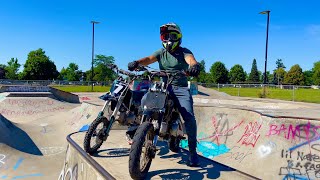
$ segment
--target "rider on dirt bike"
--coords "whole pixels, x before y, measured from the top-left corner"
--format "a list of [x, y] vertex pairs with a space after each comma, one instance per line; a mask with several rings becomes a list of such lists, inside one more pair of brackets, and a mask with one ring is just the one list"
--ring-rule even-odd
[[[182, 34], [179, 26], [173, 23], [169, 23], [161, 26], [160, 29], [160, 37], [164, 48], [159, 49], [150, 56], [129, 63], [127, 68], [131, 71], [135, 70], [140, 65], [146, 66], [157, 61], [158, 61], [160, 70], [166, 70], [170, 71], [179, 70], [185, 70], [189, 76], [198, 76], [200, 72], [200, 66], [195, 59], [191, 51], [186, 48], [180, 47], [182, 39]], [[193, 99], [188, 88], [188, 81], [186, 76], [184, 76], [174, 80], [171, 87], [169, 91], [178, 107], [180, 113], [185, 122], [185, 126], [188, 137], [189, 153], [190, 151], [188, 166], [194, 167], [199, 166], [199, 162], [198, 155], [196, 151], [197, 141], [196, 137], [197, 135], [197, 127], [193, 107]], [[129, 129], [127, 132], [127, 137], [133, 137], [129, 135], [134, 134], [134, 132]], [[167, 81], [164, 78], [163, 81]]]

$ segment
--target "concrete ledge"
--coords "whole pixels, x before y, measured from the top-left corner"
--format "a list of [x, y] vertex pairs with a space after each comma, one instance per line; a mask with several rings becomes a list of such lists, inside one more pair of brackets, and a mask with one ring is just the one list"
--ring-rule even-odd
[[50, 88], [50, 92], [57, 98], [60, 100], [61, 100], [72, 103], [80, 103], [79, 96], [71, 93], [67, 92], [51, 87], [48, 88]]

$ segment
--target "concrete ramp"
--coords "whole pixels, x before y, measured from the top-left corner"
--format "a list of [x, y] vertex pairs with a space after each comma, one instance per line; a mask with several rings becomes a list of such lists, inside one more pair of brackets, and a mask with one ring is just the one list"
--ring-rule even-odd
[[[262, 179], [320, 179], [320, 123], [319, 119], [308, 118], [308, 119], [286, 116], [278, 117], [247, 110], [225, 108], [198, 106], [195, 110], [198, 126], [198, 150], [203, 156], [231, 167], [243, 172]], [[187, 148], [187, 142], [185, 141], [181, 143], [182, 148]]]
[[[148, 179], [275, 179], [296, 180], [303, 179], [307, 180], [316, 179], [320, 179], [320, 123], [318, 119], [293, 117], [285, 116], [279, 117], [244, 109], [203, 106], [199, 105], [195, 107], [198, 127], [198, 153], [202, 156], [201, 161], [201, 167], [197, 168], [190, 168], [185, 165], [187, 157], [187, 151], [177, 154], [169, 152], [166, 143], [159, 142], [158, 146], [162, 148], [152, 163]], [[110, 136], [97, 153], [91, 157], [94, 161], [93, 166], [97, 163], [115, 179], [130, 179], [128, 171], [128, 155], [130, 147], [126, 142], [124, 138], [125, 131], [112, 131]], [[74, 156], [78, 157], [81, 153], [81, 160], [75, 161], [64, 167], [64, 173], [68, 168], [72, 169], [74, 165], [78, 165], [82, 163], [87, 155], [82, 149], [84, 133], [76, 133], [69, 137], [68, 141], [77, 144], [79, 148], [66, 158], [66, 163]], [[188, 150], [187, 141], [185, 140], [179, 145], [184, 149]], [[81, 175], [87, 173], [85, 168], [82, 173], [78, 172], [79, 179], [86, 179]], [[96, 177], [101, 176], [107, 178], [95, 168]], [[92, 168], [87, 169], [92, 171]]]
[[[5, 108], [17, 112], [19, 111], [24, 112], [42, 110], [46, 110], [32, 115], [26, 114], [15, 115], [7, 114], [0, 114], [0, 179], [35, 179], [44, 180], [42, 179], [54, 180], [58, 179], [65, 157], [68, 143], [65, 139], [67, 135], [80, 129], [85, 125], [93, 121], [100, 108], [99, 106], [84, 103], [80, 105], [68, 103], [46, 98], [36, 98], [20, 98], [16, 99], [6, 98], [0, 103], [0, 112], [7, 112], [2, 109]], [[52, 107], [56, 107], [56, 105], [64, 107], [58, 111], [47, 111], [46, 108]], [[10, 106], [9, 99], [16, 102]], [[53, 101], [50, 107], [47, 103]]]

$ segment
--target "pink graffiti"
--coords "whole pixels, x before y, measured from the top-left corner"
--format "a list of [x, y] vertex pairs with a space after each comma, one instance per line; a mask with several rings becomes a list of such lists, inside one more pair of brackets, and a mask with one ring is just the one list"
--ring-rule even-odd
[[263, 124], [258, 124], [257, 122], [253, 123], [251, 122], [245, 127], [245, 131], [244, 133], [240, 139], [237, 143], [242, 142], [241, 144], [245, 144], [246, 146], [251, 145], [254, 147], [256, 143], [260, 136], [259, 131], [262, 125]]
[[54, 104], [54, 101], [52, 100], [46, 99], [48, 100], [33, 100], [25, 99], [27, 100], [17, 99], [19, 100], [13, 99], [9, 99], [7, 103], [10, 105], [16, 105], [20, 107], [31, 107], [38, 108], [44, 105], [46, 106], [49, 105], [49, 106]]
[[86, 97], [82, 97], [79, 99], [84, 100], [92, 100], [90, 98]]
[[21, 116], [32, 115], [48, 112], [54, 112], [59, 111], [65, 109], [63, 106], [59, 106], [59, 107], [44, 109], [39, 110], [35, 109], [25, 110], [16, 110], [2, 109], [0, 110], [0, 114], [6, 115], [9, 116]]
[[[320, 134], [318, 133], [318, 129], [320, 129], [320, 126], [314, 126], [309, 122], [306, 124], [300, 124], [295, 126], [291, 124], [290, 124], [288, 128], [285, 124], [278, 125], [274, 124], [271, 124], [267, 136], [282, 135], [287, 139], [290, 140], [295, 140], [296, 137], [305, 139], [309, 141], [310, 140], [313, 138], [318, 137], [320, 137]], [[304, 135], [303, 133], [304, 131]]]
[[198, 140], [203, 140], [212, 138], [213, 143], [215, 140], [217, 144], [220, 145], [220, 137], [223, 136], [228, 136], [230, 132], [232, 132], [240, 126], [244, 121], [243, 119], [240, 123], [237, 124], [233, 127], [229, 129], [223, 130], [222, 131], [223, 127], [220, 127], [217, 122], [215, 117], [212, 117], [212, 122], [214, 129], [214, 131], [212, 135], [207, 137], [201, 138]]

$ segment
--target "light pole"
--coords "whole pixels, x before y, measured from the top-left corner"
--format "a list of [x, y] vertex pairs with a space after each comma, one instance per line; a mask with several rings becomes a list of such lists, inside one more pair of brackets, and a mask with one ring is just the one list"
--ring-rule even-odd
[[100, 22], [92, 21], [91, 22], [93, 26], [92, 35], [92, 60], [91, 75], [91, 90], [93, 93], [93, 74], [94, 76], [93, 70], [94, 56], [94, 25], [99, 23]]
[[266, 84], [267, 80], [267, 76], [266, 71], [267, 67], [268, 47], [268, 38], [269, 26], [269, 22], [270, 12], [268, 9], [267, 11], [263, 11], [259, 13], [262, 14], [267, 14], [267, 26], [266, 39], [266, 43], [265, 58], [265, 65], [264, 74], [264, 78], [263, 83]]

